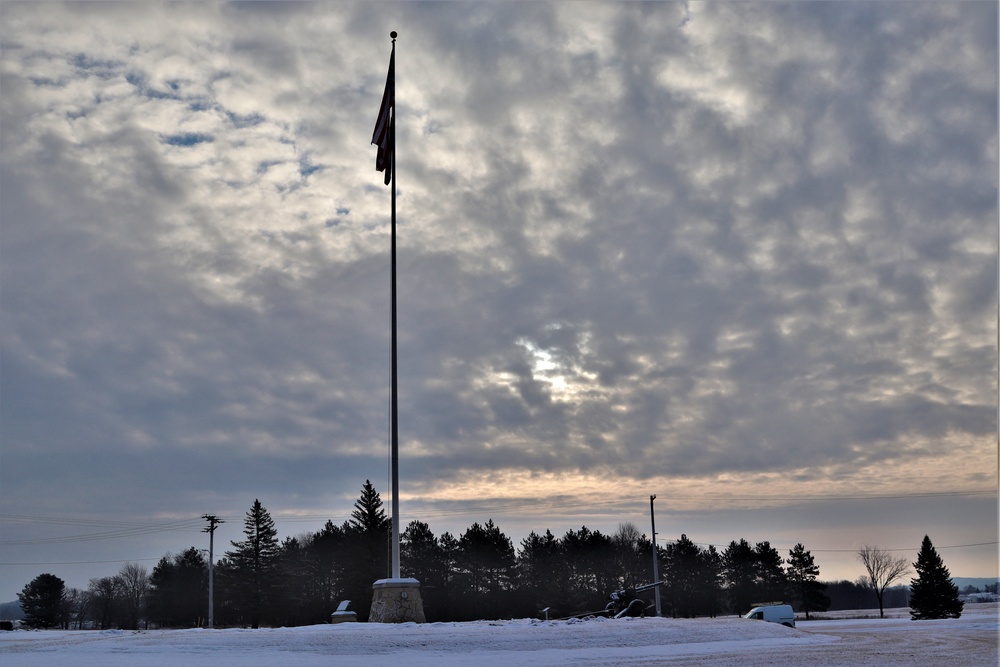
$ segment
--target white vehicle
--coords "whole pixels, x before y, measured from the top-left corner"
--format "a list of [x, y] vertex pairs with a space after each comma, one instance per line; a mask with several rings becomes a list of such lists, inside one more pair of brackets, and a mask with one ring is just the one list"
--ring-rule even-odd
[[793, 611], [791, 605], [764, 605], [762, 606], [757, 606], [750, 610], [743, 618], [767, 621], [768, 622], [779, 623], [785, 626], [795, 628], [795, 620]]

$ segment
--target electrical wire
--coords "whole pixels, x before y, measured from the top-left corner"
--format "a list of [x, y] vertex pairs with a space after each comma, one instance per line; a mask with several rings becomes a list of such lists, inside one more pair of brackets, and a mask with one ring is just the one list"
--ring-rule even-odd
[[[194, 517], [156, 524], [132, 521], [52, 516], [40, 516], [0, 513], [0, 521], [30, 524], [88, 526], [98, 528], [115, 528], [104, 532], [66, 536], [2, 541], [5, 546], [44, 545], [129, 538], [159, 533], [202, 528], [202, 517]], [[502, 513], [545, 514], [558, 510], [589, 508], [593, 509], [619, 507], [630, 504], [628, 499], [589, 500], [583, 504], [577, 499], [567, 498], [563, 500], [499, 499], [473, 504], [457, 502], [451, 507], [424, 507], [418, 512], [410, 513], [410, 519], [438, 518]], [[702, 506], [716, 502], [769, 502], [787, 501], [816, 502], [968, 497], [996, 497], [996, 490], [973, 490], [899, 494], [840, 495], [769, 495], [735, 496], [712, 495], [700, 497]], [[272, 513], [272, 517], [287, 523], [309, 523], [329, 520], [329, 514], [290, 514]], [[690, 496], [683, 495], [657, 494], [661, 500], [690, 500]], [[945, 546], [939, 548], [959, 548], [997, 544], [993, 543]], [[854, 551], [836, 549], [818, 550], [814, 551], [832, 553]], [[415, 498], [411, 503], [436, 503]], [[223, 520], [238, 521], [243, 517], [227, 517]], [[910, 549], [890, 549], [890, 551], [906, 551]], [[703, 506], [700, 511], [714, 511]], [[670, 541], [658, 537], [657, 541]]]

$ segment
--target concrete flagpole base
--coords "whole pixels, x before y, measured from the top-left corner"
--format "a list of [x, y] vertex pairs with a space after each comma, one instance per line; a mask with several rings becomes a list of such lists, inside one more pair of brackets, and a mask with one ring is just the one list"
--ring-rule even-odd
[[419, 581], [411, 578], [377, 580], [373, 585], [373, 598], [368, 622], [377, 623], [400, 623], [409, 622], [426, 623], [423, 607]]

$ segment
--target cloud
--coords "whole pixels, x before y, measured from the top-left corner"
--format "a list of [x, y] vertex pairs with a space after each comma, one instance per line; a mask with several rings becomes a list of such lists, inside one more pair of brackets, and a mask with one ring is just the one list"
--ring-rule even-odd
[[964, 488], [966, 465], [944, 480], [932, 468], [958, 451], [989, 468], [996, 429], [997, 112], [996, 7], [985, 3], [819, 3], [789, 4], [551, 3], [477, 5], [249, 3], [186, 6], [100, 4], [5, 7], [2, 28], [2, 343], [5, 500], [40, 495], [38, 512], [84, 503], [96, 479], [114, 480], [125, 499], [144, 494], [143, 507], [202, 513], [208, 488], [237, 507], [270, 489], [292, 503], [341, 503], [384, 469], [388, 391], [388, 189], [381, 186], [368, 140], [384, 81], [389, 29], [398, 29], [400, 422], [411, 485], [430, 503], [470, 479], [621, 479], [640, 484], [775, 475], [833, 485], [876, 488], [871, 466], [900, 461], [944, 490]]

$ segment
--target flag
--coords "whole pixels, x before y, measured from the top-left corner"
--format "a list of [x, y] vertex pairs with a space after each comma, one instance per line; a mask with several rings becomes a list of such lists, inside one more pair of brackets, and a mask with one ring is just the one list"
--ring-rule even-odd
[[376, 170], [385, 172], [384, 183], [388, 186], [391, 180], [394, 157], [394, 46], [390, 58], [385, 88], [379, 113], [376, 123], [371, 143], [378, 146], [376, 162]]

